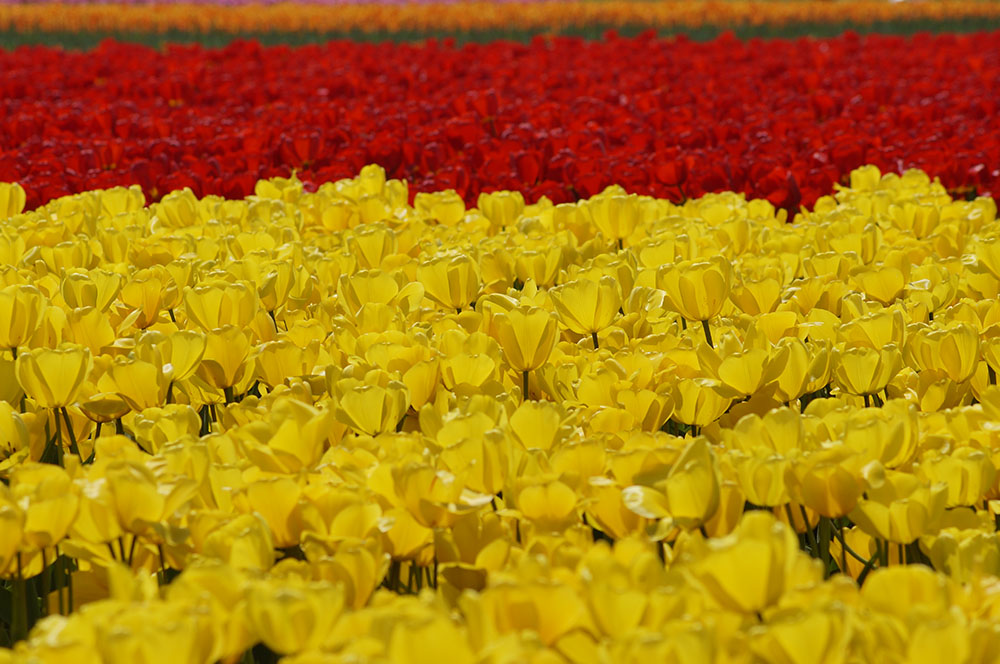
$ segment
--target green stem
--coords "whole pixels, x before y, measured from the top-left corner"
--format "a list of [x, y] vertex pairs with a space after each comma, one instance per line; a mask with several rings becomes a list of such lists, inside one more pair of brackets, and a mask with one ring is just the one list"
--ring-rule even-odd
[[225, 403], [230, 404], [236, 401], [234, 391], [232, 385], [224, 388]]
[[529, 379], [529, 371], [526, 370], [522, 372], [522, 401], [528, 401]]
[[64, 467], [64, 452], [62, 442], [62, 419], [60, 416], [59, 409], [56, 409], [54, 413], [55, 421], [55, 442], [57, 462], [60, 467]]
[[812, 550], [811, 556], [815, 558], [819, 556], [819, 547], [816, 539], [815, 534], [809, 524], [808, 513], [803, 505], [799, 505], [799, 507], [804, 523], [805, 534], [808, 542]]
[[48, 561], [46, 548], [42, 547], [40, 552], [42, 560], [42, 570], [40, 574], [41, 592], [41, 612], [42, 616], [48, 616], [48, 599], [50, 588], [50, 574], [52, 570], [48, 570]]
[[70, 451], [78, 456], [82, 464], [85, 462], [79, 449], [74, 430], [73, 429], [72, 422], [68, 414], [68, 410], [64, 407], [61, 409], [66, 425], [68, 434], [70, 438]]
[[594, 348], [595, 350], [599, 348], [598, 336], [596, 331], [592, 331], [592, 337]]
[[818, 538], [819, 554], [824, 566], [824, 576], [829, 577], [832, 558], [830, 551], [830, 545], [832, 534], [832, 523], [830, 519], [821, 515], [818, 526], [818, 530], [819, 540]]
[[23, 575], [22, 559], [21, 552], [17, 552], [16, 557], [17, 566], [15, 578], [12, 582], [12, 597], [11, 638], [14, 643], [24, 640], [28, 635], [27, 614], [27, 600], [25, 582]]
[[709, 346], [714, 348], [714, 345], [710, 329], [709, 320], [702, 320], [701, 322], [705, 334], [706, 340]]
[[988, 371], [988, 379], [989, 385], [997, 385], [997, 375], [995, 371], [992, 366], [987, 365]]

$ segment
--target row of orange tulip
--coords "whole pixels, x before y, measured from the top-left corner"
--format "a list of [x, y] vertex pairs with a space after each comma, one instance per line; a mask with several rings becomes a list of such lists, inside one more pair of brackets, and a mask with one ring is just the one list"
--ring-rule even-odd
[[526, 203], [517, 192], [484, 194], [472, 210], [452, 191], [415, 196], [375, 165], [353, 178], [306, 191], [296, 179], [263, 181], [244, 202], [175, 192], [148, 208], [138, 188], [82, 193], [24, 213], [24, 191], [0, 184], [0, 467], [0, 573], [13, 608], [10, 631], [29, 638], [0, 661], [236, 661], [257, 642], [295, 662], [352, 660], [547, 661], [873, 661], [994, 661], [1000, 650], [1000, 541], [995, 523], [1000, 461], [1000, 244], [994, 200], [956, 201], [921, 172], [884, 176], [871, 166], [853, 172], [850, 185], [789, 221], [768, 202], [716, 193], [678, 205], [613, 188], [577, 204]]
[[882, 21], [930, 21], [964, 19], [994, 19], [1000, 16], [1000, 4], [970, 0], [892, 3], [878, 0], [767, 2], [700, 0], [669, 0], [661, 3], [644, 0], [577, 0], [568, 2], [492, 2], [426, 3], [391, 5], [377, 3], [330, 6], [296, 3], [226, 6], [201, 3], [159, 4], [153, 12], [146, 5], [125, 3], [81, 4], [50, 2], [23, 4], [0, 4], [0, 29], [23, 31], [127, 31], [164, 32], [170, 30], [202, 32], [355, 32], [370, 33], [483, 31], [511, 29], [553, 31], [592, 26], [646, 26], [654, 28], [684, 28], [811, 24], [850, 23], [865, 25]]

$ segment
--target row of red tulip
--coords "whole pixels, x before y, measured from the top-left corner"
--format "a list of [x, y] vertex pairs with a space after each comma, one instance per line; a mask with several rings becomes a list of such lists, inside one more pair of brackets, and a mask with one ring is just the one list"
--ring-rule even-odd
[[66, 193], [136, 183], [153, 196], [188, 185], [198, 194], [247, 195], [258, 178], [284, 175], [294, 168], [308, 184], [350, 176], [366, 163], [379, 162], [391, 176], [409, 179], [412, 193], [454, 188], [470, 203], [482, 190], [517, 189], [533, 200], [545, 194], [556, 203], [591, 195], [614, 182], [636, 192], [678, 199], [718, 190], [742, 191], [790, 210], [810, 204], [859, 164], [872, 163], [889, 172], [917, 166], [940, 178], [951, 191], [1000, 194], [1000, 135], [992, 127], [1000, 102], [1000, 37], [986, 33], [971, 36], [863, 37], [851, 34], [830, 40], [740, 41], [725, 37], [709, 43], [642, 37], [589, 42], [568, 38], [538, 38], [531, 43], [380, 45], [334, 42], [324, 46], [263, 48], [254, 42], [238, 42], [222, 50], [172, 46], [165, 53], [109, 41], [93, 53], [70, 53], [39, 47], [0, 53], [0, 181], [20, 181], [31, 194], [29, 208]]

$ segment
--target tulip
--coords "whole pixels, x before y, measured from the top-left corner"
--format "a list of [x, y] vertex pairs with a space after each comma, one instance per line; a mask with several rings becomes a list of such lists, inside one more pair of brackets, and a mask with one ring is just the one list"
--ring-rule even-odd
[[42, 321], [42, 313], [46, 304], [46, 298], [38, 289], [32, 286], [12, 285], [0, 289], [0, 347], [15, 350], [20, 346], [25, 344], [38, 328]]
[[990, 458], [984, 451], [971, 447], [960, 447], [949, 454], [942, 454], [922, 460], [917, 470], [918, 476], [933, 485], [944, 484], [947, 488], [947, 508], [962, 506], [973, 506], [979, 504], [984, 495], [993, 488], [997, 475], [997, 471]]
[[671, 523], [681, 528], [690, 529], [701, 527], [716, 511], [720, 502], [720, 488], [715, 459], [705, 438], [698, 438], [691, 442], [676, 460], [665, 479], [653, 487], [634, 485], [623, 490], [622, 499], [626, 507], [640, 516], [651, 519], [669, 519]]
[[25, 207], [26, 199], [26, 193], [21, 185], [14, 183], [0, 183], [0, 219], [5, 220], [21, 213]]
[[540, 308], [523, 306], [495, 315], [493, 319], [497, 338], [509, 365], [516, 371], [521, 372], [524, 378], [523, 398], [527, 398], [528, 373], [542, 366], [548, 358], [557, 343], [558, 321], [555, 315]]
[[136, 359], [118, 358], [101, 381], [103, 390], [117, 393], [132, 409], [138, 412], [145, 409], [164, 405], [170, 384], [170, 377], [159, 367], [151, 363]]
[[619, 251], [624, 247], [623, 241], [633, 233], [641, 217], [641, 204], [637, 195], [602, 194], [587, 201], [584, 205], [594, 224], [606, 238], [618, 244]]
[[61, 409], [73, 404], [82, 384], [89, 374], [93, 363], [90, 351], [83, 347], [64, 344], [56, 349], [37, 349], [28, 351], [18, 356], [15, 368], [18, 381], [27, 395], [41, 407]]
[[605, 276], [597, 282], [586, 279], [572, 281], [550, 291], [554, 307], [563, 325], [574, 333], [592, 336], [594, 347], [598, 348], [598, 334], [610, 325], [618, 314], [622, 304], [621, 294], [617, 284], [611, 277]]
[[513, 225], [523, 212], [525, 205], [523, 195], [519, 192], [502, 191], [490, 194], [484, 193], [479, 195], [477, 207], [489, 221], [492, 228], [503, 228]]
[[902, 355], [895, 345], [890, 344], [879, 350], [863, 347], [851, 348], [837, 353], [833, 375], [835, 383], [845, 392], [864, 397], [867, 405], [871, 396], [884, 389], [902, 367]]
[[752, 511], [745, 514], [734, 532], [726, 537], [708, 540], [705, 553], [691, 563], [688, 571], [710, 597], [725, 609], [739, 613], [760, 615], [764, 610], [776, 604], [792, 586], [797, 559], [804, 555], [799, 551], [797, 539], [789, 528], [777, 523], [768, 512]]
[[871, 536], [898, 544], [909, 544], [927, 532], [932, 532], [943, 514], [948, 498], [948, 488], [945, 484], [924, 485], [919, 478], [903, 472], [886, 470], [884, 480], [877, 486], [869, 486], [866, 498], [859, 501], [849, 516], [854, 523]]
[[702, 322], [707, 342], [712, 346], [712, 339], [708, 321], [719, 313], [730, 294], [732, 275], [732, 265], [722, 256], [716, 256], [707, 260], [693, 261], [684, 261], [659, 268], [656, 274], [656, 286], [665, 291], [672, 309], [688, 320]]
[[454, 190], [448, 190], [430, 193], [423, 192], [417, 193], [414, 199], [414, 207], [443, 226], [455, 226], [465, 217], [466, 209], [464, 201]]
[[185, 289], [184, 294], [185, 309], [189, 319], [206, 332], [229, 326], [244, 328], [252, 321], [260, 305], [260, 300], [255, 289], [244, 283], [223, 283], [208, 284]]
[[212, 330], [206, 334], [204, 355], [197, 369], [197, 375], [215, 388], [225, 390], [227, 401], [233, 401], [232, 388], [241, 381], [247, 368], [247, 360], [251, 351], [250, 337], [243, 329], [233, 326], [226, 327]]
[[474, 260], [466, 255], [442, 255], [421, 264], [417, 269], [417, 278], [424, 287], [426, 296], [448, 309], [460, 311], [478, 298], [481, 284], [477, 266]]
[[942, 372], [953, 382], [961, 384], [973, 376], [979, 359], [980, 349], [979, 332], [969, 323], [960, 323], [944, 329], [926, 329], [911, 335], [906, 346], [907, 357], [918, 367], [923, 370], [934, 370]]
[[831, 519], [845, 516], [855, 508], [864, 489], [861, 473], [857, 467], [860, 461], [855, 452], [842, 444], [810, 452], [798, 459], [794, 459], [790, 468], [786, 471], [785, 482], [792, 500]]
[[[347, 241], [353, 255], [363, 269], [376, 269], [383, 265], [388, 257], [393, 256], [398, 251], [398, 238], [394, 230], [381, 223], [367, 223], [354, 229]], [[375, 212], [384, 213], [384, 205], [381, 200], [377, 198], [368, 198], [367, 216], [383, 216]], [[366, 221], [364, 212], [359, 205], [359, 212], [362, 212], [362, 221]]]
[[679, 379], [675, 392], [678, 402], [675, 412], [676, 419], [682, 423], [692, 426], [703, 427], [717, 420], [729, 407], [732, 402], [732, 398], [727, 390], [720, 382], [705, 378]]

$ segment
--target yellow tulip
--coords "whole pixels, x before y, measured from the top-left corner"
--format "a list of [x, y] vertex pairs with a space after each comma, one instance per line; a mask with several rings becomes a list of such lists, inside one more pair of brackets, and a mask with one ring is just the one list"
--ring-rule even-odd
[[206, 332], [204, 354], [196, 372], [198, 376], [215, 388], [230, 391], [242, 378], [248, 367], [247, 360], [251, 351], [251, 342], [248, 333], [239, 327], [227, 326]]
[[25, 517], [24, 511], [17, 503], [9, 488], [4, 484], [0, 484], [0, 527], [0, 568], [0, 576], [8, 576], [20, 550], [21, 550]]
[[733, 533], [725, 537], [709, 539], [702, 555], [691, 563], [688, 569], [693, 577], [710, 597], [727, 610], [748, 614], [759, 614], [777, 603], [792, 586], [797, 559], [805, 555], [799, 550], [797, 538], [790, 529], [778, 523], [770, 513], [761, 511], [752, 511], [746, 513]]
[[562, 285], [550, 291], [553, 304], [562, 324], [574, 333], [591, 336], [596, 349], [598, 343], [597, 334], [612, 324], [622, 305], [621, 295], [617, 282], [609, 276], [604, 276], [597, 282], [586, 279], [579, 279]]
[[986, 452], [972, 447], [959, 447], [949, 454], [942, 454], [922, 459], [917, 469], [917, 475], [933, 485], [942, 484], [947, 487], [947, 508], [978, 505], [986, 493], [994, 487], [997, 475], [997, 470]]
[[477, 207], [490, 223], [493, 228], [502, 228], [513, 225], [521, 215], [525, 207], [523, 196], [520, 192], [502, 191], [493, 193], [480, 193], [477, 203]]
[[954, 383], [961, 383], [971, 378], [975, 372], [980, 353], [980, 341], [979, 332], [969, 323], [960, 323], [943, 329], [925, 329], [910, 335], [906, 348], [907, 356], [919, 369], [941, 371]]
[[872, 395], [884, 389], [903, 366], [902, 355], [895, 345], [890, 344], [878, 350], [865, 347], [857, 347], [837, 352], [833, 374], [834, 380], [838, 387], [850, 394], [862, 396], [867, 400]]
[[706, 321], [718, 315], [730, 294], [732, 278], [732, 266], [728, 260], [720, 256], [715, 256], [707, 260], [684, 261], [659, 268], [656, 274], [656, 286], [665, 291], [672, 309], [689, 321]]
[[675, 416], [678, 421], [685, 424], [700, 427], [706, 426], [719, 418], [729, 407], [732, 402], [732, 398], [727, 390], [720, 382], [705, 378], [685, 379], [678, 380], [675, 394], [679, 402], [675, 411]]
[[570, 487], [558, 480], [546, 483], [531, 485], [521, 490], [517, 495], [517, 506], [520, 512], [539, 529], [554, 531], [561, 531], [573, 523], [578, 521], [577, 508], [578, 497]]
[[15, 369], [18, 381], [26, 394], [40, 406], [46, 408], [64, 408], [74, 403], [81, 386], [89, 375], [93, 362], [90, 351], [83, 347], [64, 344], [55, 349], [44, 348], [27, 351], [17, 358]]
[[202, 545], [200, 552], [207, 557], [217, 559], [238, 570], [253, 570], [266, 571], [274, 565], [275, 553], [271, 532], [266, 523], [259, 515], [244, 514], [234, 517], [213, 529]]
[[46, 305], [46, 299], [39, 289], [33, 286], [21, 285], [11, 285], [0, 289], [0, 348], [16, 349], [25, 344], [38, 328], [42, 321], [42, 313]]
[[137, 359], [118, 358], [111, 366], [101, 381], [101, 389], [118, 394], [134, 410], [138, 412], [145, 409], [164, 405], [171, 378], [159, 367], [149, 362]]
[[904, 472], [887, 470], [884, 479], [876, 486], [869, 486], [866, 498], [860, 500], [850, 514], [850, 519], [869, 535], [898, 544], [909, 544], [922, 535], [933, 530], [944, 513], [948, 498], [948, 487], [944, 484], [927, 485], [915, 476]]
[[864, 489], [861, 473], [858, 467], [860, 460], [854, 451], [843, 444], [809, 452], [799, 459], [794, 459], [790, 468], [786, 473], [786, 483], [792, 500], [830, 518], [838, 518], [846, 515], [854, 509]]
[[0, 183], [0, 219], [5, 220], [23, 212], [26, 201], [26, 192], [20, 184], [14, 183]]
[[666, 478], [652, 487], [636, 485], [625, 488], [622, 494], [623, 502], [628, 508], [640, 516], [651, 519], [668, 519], [677, 526], [686, 529], [699, 528], [714, 514], [720, 504], [720, 484], [714, 456], [705, 438], [698, 438], [688, 444], [671, 468]]
[[844, 661], [844, 653], [848, 650], [852, 634], [849, 612], [840, 607], [822, 608], [784, 612], [780, 617], [768, 620], [766, 625], [753, 635], [749, 649], [761, 662], [780, 662], [784, 664], [838, 664]]
[[335, 409], [337, 420], [350, 427], [356, 432], [371, 435], [394, 431], [405, 414], [409, 404], [409, 396], [405, 384], [393, 380], [384, 386], [373, 384], [361, 384], [349, 378], [336, 383], [332, 392], [337, 400]]
[[426, 296], [445, 308], [461, 312], [478, 298], [480, 289], [480, 279], [478, 267], [474, 260], [469, 256], [462, 254], [450, 255], [446, 254], [434, 258], [419, 265], [417, 269], [417, 278], [424, 287]]
[[443, 226], [455, 226], [465, 217], [466, 209], [463, 199], [454, 191], [449, 189], [444, 191], [430, 193], [422, 192], [416, 194], [414, 200], [414, 207]]
[[606, 238], [617, 244], [619, 249], [623, 249], [623, 243], [634, 231], [640, 220], [642, 211], [638, 195], [602, 194], [590, 199], [583, 204], [594, 224]]
[[244, 328], [252, 321], [260, 305], [260, 300], [255, 289], [244, 283], [233, 283], [221, 282], [184, 289], [185, 310], [189, 319], [206, 332], [229, 326]]
[[505, 312], [496, 314], [493, 318], [497, 339], [511, 368], [524, 373], [537, 369], [545, 363], [555, 346], [558, 333], [558, 321], [554, 314], [536, 307], [519, 306]]
[[106, 311], [117, 298], [123, 282], [122, 276], [117, 273], [96, 269], [86, 273], [77, 272], [66, 275], [61, 284], [60, 291], [67, 304], [72, 308], [92, 307], [102, 312]]
[[55, 546], [65, 537], [76, 516], [79, 498], [70, 476], [60, 467], [48, 464], [26, 463], [17, 467], [11, 475], [11, 493], [24, 511], [23, 534], [24, 541], [35, 548], [43, 549]]

